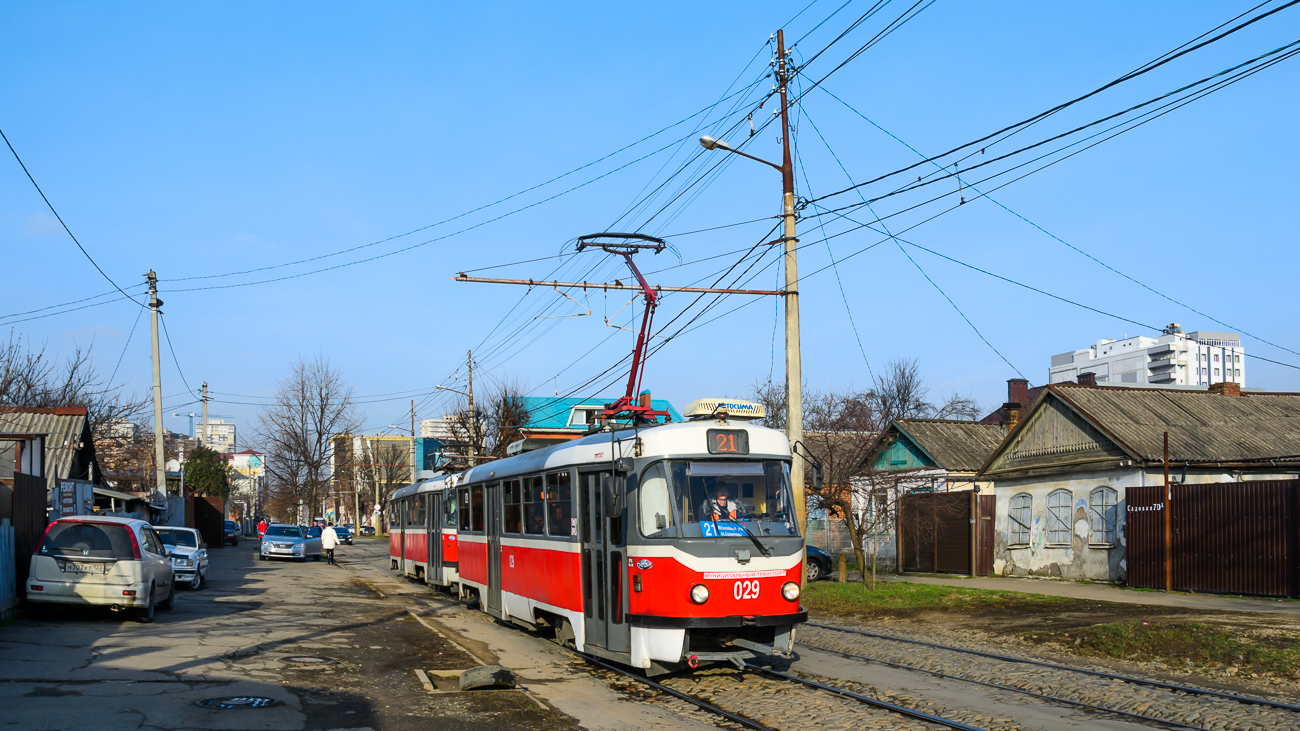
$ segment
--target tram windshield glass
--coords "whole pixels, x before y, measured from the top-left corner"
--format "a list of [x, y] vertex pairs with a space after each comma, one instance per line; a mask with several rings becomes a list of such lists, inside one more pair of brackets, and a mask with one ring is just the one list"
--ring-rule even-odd
[[681, 537], [743, 537], [748, 533], [757, 537], [798, 536], [789, 483], [788, 465], [782, 462], [696, 461], [665, 461], [653, 464], [644, 471], [639, 482], [639, 522], [642, 535], [658, 538]]

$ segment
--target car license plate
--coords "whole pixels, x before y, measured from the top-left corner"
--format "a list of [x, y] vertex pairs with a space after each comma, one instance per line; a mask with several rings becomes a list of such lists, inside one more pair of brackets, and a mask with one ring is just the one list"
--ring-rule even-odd
[[65, 566], [65, 572], [84, 573], [106, 573], [107, 565], [98, 563], [88, 563], [68, 562]]

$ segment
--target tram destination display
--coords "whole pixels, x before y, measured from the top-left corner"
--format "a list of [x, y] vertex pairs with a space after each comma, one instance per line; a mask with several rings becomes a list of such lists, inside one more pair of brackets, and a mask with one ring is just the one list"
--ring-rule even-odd
[[746, 430], [731, 430], [711, 429], [707, 431], [708, 450], [710, 454], [728, 454], [749, 455], [749, 436]]

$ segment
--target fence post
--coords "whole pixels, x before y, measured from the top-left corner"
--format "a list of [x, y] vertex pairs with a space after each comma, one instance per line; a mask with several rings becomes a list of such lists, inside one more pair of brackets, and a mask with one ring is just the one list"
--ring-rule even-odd
[[1165, 592], [1174, 592], [1174, 489], [1169, 483], [1169, 432], [1165, 432]]

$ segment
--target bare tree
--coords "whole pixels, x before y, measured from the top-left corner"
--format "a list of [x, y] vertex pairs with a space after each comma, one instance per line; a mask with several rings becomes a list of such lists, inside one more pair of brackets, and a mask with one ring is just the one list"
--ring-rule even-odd
[[498, 458], [505, 457], [508, 445], [523, 438], [522, 428], [530, 422], [531, 414], [524, 397], [524, 386], [516, 380], [509, 380], [501, 383], [500, 387], [490, 393], [486, 406], [488, 435], [485, 441], [489, 454]]
[[113, 425], [132, 421], [142, 416], [150, 402], [150, 398], [127, 395], [121, 385], [114, 385], [98, 373], [93, 361], [93, 345], [85, 348], [77, 347], [60, 363], [49, 357], [44, 347], [33, 349], [12, 333], [8, 341], [0, 344], [0, 406], [43, 408], [74, 406], [85, 407], [93, 438], [98, 442], [109, 434]]
[[319, 508], [327, 487], [331, 439], [334, 435], [354, 433], [360, 425], [353, 399], [352, 387], [343, 380], [341, 372], [331, 366], [322, 355], [310, 360], [300, 359], [292, 363], [290, 375], [278, 384], [274, 404], [264, 409], [255, 428], [255, 435], [266, 457], [265, 466], [273, 504], [283, 509], [302, 504], [311, 514], [303, 517], [311, 519]]
[[[857, 562], [866, 578], [867, 556], [871, 567], [870, 580], [874, 588], [881, 540], [893, 534], [899, 518], [903, 497], [929, 484], [929, 480], [914, 473], [873, 470], [864, 458], [870, 445], [894, 418], [974, 418], [979, 409], [972, 399], [955, 393], [936, 406], [928, 400], [929, 391], [914, 359], [893, 360], [876, 376], [871, 389], [862, 392], [853, 389], [818, 391], [804, 388], [804, 446], [824, 472], [821, 486], [811, 484], [811, 470], [805, 490], [811, 507], [825, 509], [828, 516], [844, 519]], [[767, 412], [766, 427], [785, 428], [786, 386], [769, 380], [756, 382], [752, 399], [764, 405]], [[931, 540], [942, 516], [919, 513], [908, 518], [917, 522], [907, 534], [916, 540]]]

